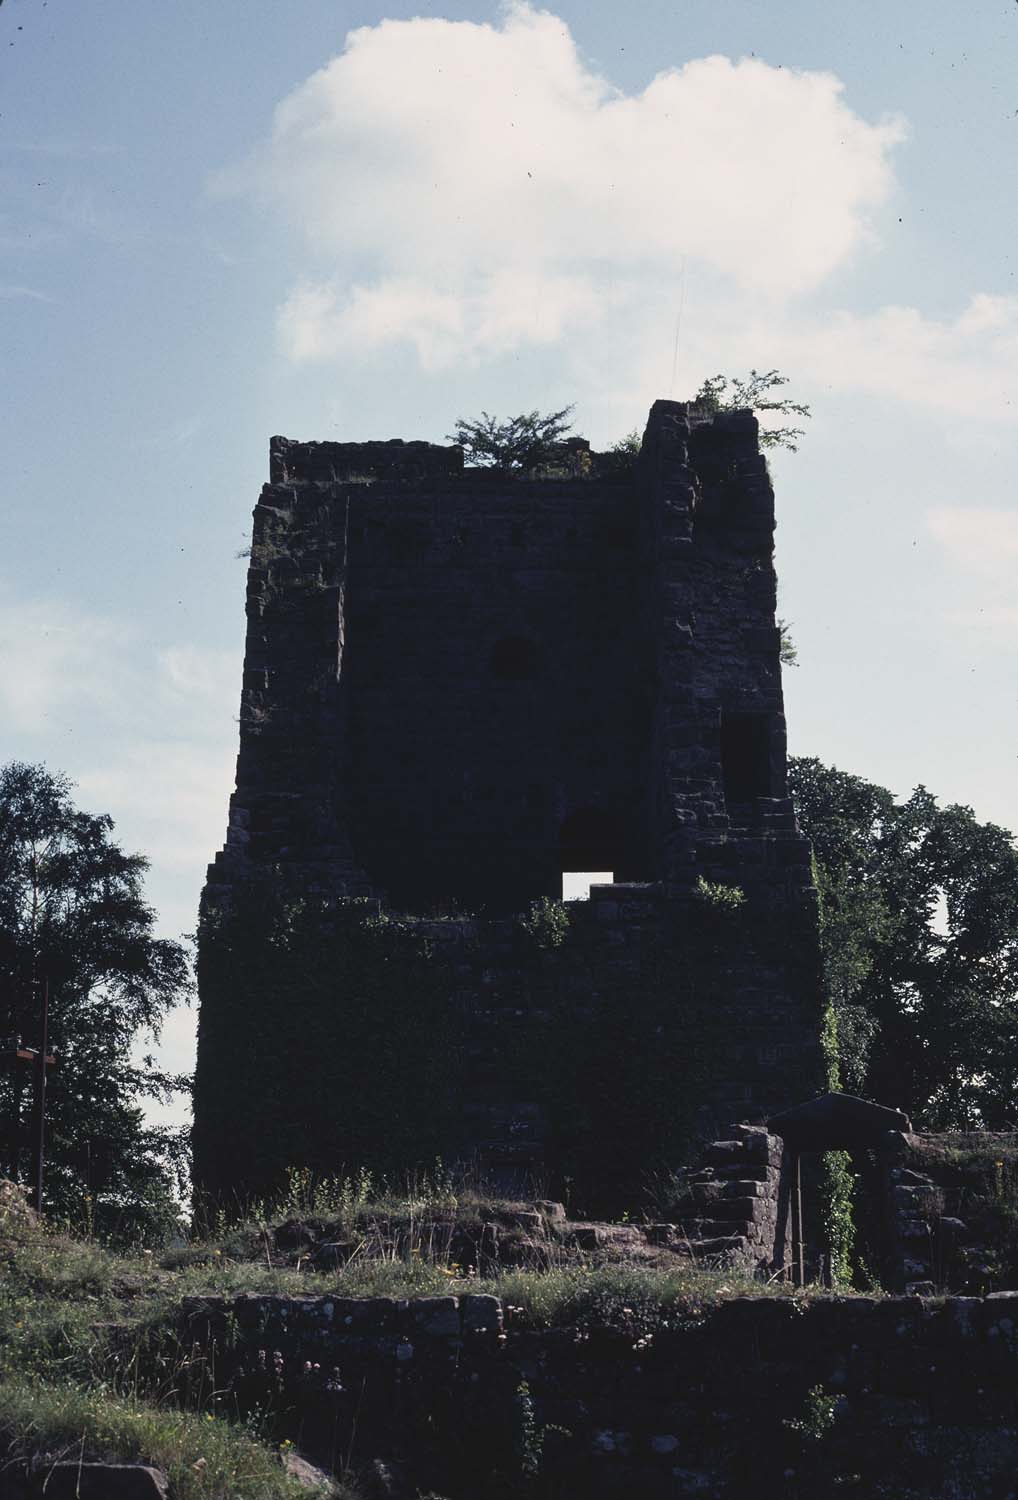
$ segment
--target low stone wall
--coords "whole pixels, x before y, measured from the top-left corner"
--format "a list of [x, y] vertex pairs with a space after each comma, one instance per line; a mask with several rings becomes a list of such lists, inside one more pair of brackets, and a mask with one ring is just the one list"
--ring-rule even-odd
[[431, 1490], [452, 1500], [514, 1494], [667, 1497], [731, 1500], [751, 1494], [828, 1498], [834, 1492], [892, 1500], [1003, 1500], [1018, 1490], [1018, 1293], [979, 1299], [737, 1297], [710, 1309], [693, 1307], [653, 1321], [637, 1307], [615, 1309], [612, 1325], [529, 1330], [514, 1310], [487, 1296], [442, 1297], [403, 1302], [387, 1299], [241, 1297], [233, 1301], [193, 1300], [185, 1305], [182, 1335], [191, 1355], [179, 1379], [192, 1398], [216, 1390], [221, 1408], [272, 1415], [279, 1438], [288, 1436], [321, 1463], [382, 1461], [394, 1494]]
[[897, 1290], [930, 1294], [949, 1290], [980, 1294], [1018, 1285], [1018, 1134], [983, 1132], [927, 1134], [889, 1132], [883, 1153], [891, 1257], [886, 1272], [886, 1284]]

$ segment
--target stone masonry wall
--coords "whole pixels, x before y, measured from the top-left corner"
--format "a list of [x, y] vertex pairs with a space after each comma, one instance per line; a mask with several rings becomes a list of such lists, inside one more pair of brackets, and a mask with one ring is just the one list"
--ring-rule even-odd
[[528, 1329], [519, 1310], [480, 1294], [418, 1299], [242, 1296], [232, 1301], [191, 1300], [179, 1333], [193, 1354], [180, 1380], [194, 1399], [215, 1379], [221, 1407], [274, 1414], [278, 1437], [298, 1438], [304, 1451], [320, 1462], [380, 1460], [398, 1495], [431, 1489], [453, 1500], [480, 1495], [563, 1494], [743, 1500], [749, 1494], [826, 1500], [843, 1489], [866, 1500], [1013, 1500], [1018, 1462], [1018, 1293], [980, 1299], [733, 1297], [712, 1308], [691, 1302], [663, 1318], [638, 1305], [608, 1304], [570, 1327]]
[[[450, 1006], [464, 1017], [463, 1117], [476, 1121], [451, 1148], [459, 1161], [489, 1150], [493, 1117], [554, 1174], [586, 1143], [555, 1119], [525, 1060], [539, 1055], [550, 998], [520, 961], [511, 925], [538, 898], [559, 896], [563, 869], [612, 870], [616, 885], [599, 889], [557, 962], [563, 998], [583, 1025], [603, 1022], [603, 994], [628, 982], [629, 1036], [646, 1043], [661, 1020], [644, 1002], [667, 949], [676, 1013], [689, 1018], [685, 1066], [675, 1076], [702, 1141], [732, 1117], [757, 1122], [820, 1085], [820, 959], [809, 859], [787, 796], [773, 550], [774, 497], [751, 413], [712, 414], [692, 404], [656, 402], [634, 470], [610, 472], [586, 451], [556, 479], [463, 470], [461, 451], [417, 443], [303, 444], [273, 438], [269, 478], [254, 515], [239, 760], [226, 844], [209, 871], [204, 912], [229, 912], [232, 893], [255, 873], [277, 871], [330, 901], [363, 900], [422, 924], [444, 918], [438, 942], [451, 958]], [[199, 965], [202, 996], [196, 1090], [196, 1159], [199, 1179], [223, 1181], [240, 1160], [221, 1109], [222, 1057], [242, 1069], [244, 1052], [228, 1044], [244, 1000], [209, 988]], [[706, 882], [744, 892], [742, 924], [684, 965], [675, 951]], [[259, 1015], [258, 1036], [316, 1027], [297, 996], [279, 992], [278, 1023]], [[303, 1084], [320, 1097], [329, 1092], [330, 1057], [323, 1052]], [[515, 1030], [522, 1069], [507, 1069], [500, 1045]], [[628, 1171], [635, 1185], [647, 1163], [632, 1159]]]
[[990, 1132], [911, 1134], [891, 1133], [881, 1154], [884, 1175], [890, 1254], [884, 1280], [893, 1289], [930, 1293], [950, 1290], [977, 1293], [1012, 1287], [1018, 1282], [1018, 1134]]

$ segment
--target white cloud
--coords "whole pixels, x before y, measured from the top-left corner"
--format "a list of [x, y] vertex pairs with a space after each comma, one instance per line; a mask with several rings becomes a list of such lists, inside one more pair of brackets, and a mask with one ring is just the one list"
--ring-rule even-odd
[[0, 285], [0, 299], [7, 300], [33, 300], [48, 303], [53, 303], [54, 299], [47, 294], [27, 286], [15, 284]]
[[855, 389], [918, 404], [953, 415], [983, 420], [1018, 421], [1018, 296], [974, 295], [956, 318], [930, 319], [914, 307], [888, 306], [866, 316], [839, 312], [825, 319], [796, 324], [793, 320], [767, 333], [777, 360], [832, 390]]
[[352, 30], [342, 52], [281, 102], [269, 142], [242, 168], [221, 176], [220, 186], [251, 195], [296, 234], [289, 293], [276, 313], [280, 347], [295, 364], [386, 358], [411, 349], [424, 372], [441, 372], [526, 350], [555, 350], [566, 366], [556, 379], [580, 404], [589, 436], [605, 441], [633, 423], [633, 413], [658, 395], [688, 396], [709, 372], [776, 366], [794, 375], [796, 396], [855, 391], [951, 416], [948, 441], [961, 447], [988, 423], [1017, 423], [1013, 372], [1018, 366], [1018, 298], [981, 292], [959, 298], [959, 313], [934, 318], [907, 304], [840, 311], [815, 295], [825, 282], [875, 245], [874, 218], [895, 187], [890, 158], [905, 129], [899, 118], [868, 123], [850, 108], [836, 76], [714, 56], [663, 69], [642, 91], [624, 94], [590, 69], [559, 17], [516, 3], [497, 25], [419, 18]]
[[460, 360], [499, 356], [523, 344], [546, 345], [556, 343], [567, 329], [581, 319], [598, 319], [612, 299], [601, 293], [590, 278], [535, 272], [522, 268], [505, 268], [455, 295], [438, 290], [414, 278], [391, 278], [368, 287], [355, 287], [345, 299], [336, 282], [299, 285], [280, 309], [278, 327], [282, 346], [294, 361], [327, 360], [406, 341], [414, 346], [422, 368], [429, 371], [445, 369]]
[[221, 185], [252, 193], [300, 232], [308, 258], [279, 316], [281, 345], [296, 360], [326, 358], [407, 340], [427, 368], [553, 340], [604, 315], [608, 288], [616, 306], [638, 295], [648, 278], [673, 279], [686, 257], [737, 290], [774, 300], [795, 296], [818, 285], [872, 239], [872, 215], [892, 189], [890, 150], [904, 133], [900, 121], [868, 123], [846, 106], [836, 77], [774, 67], [756, 59], [705, 58], [663, 71], [639, 94], [625, 95], [588, 69], [561, 19], [518, 3], [509, 7], [500, 26], [430, 19], [385, 22], [349, 33], [344, 51], [285, 99], [277, 109], [272, 140], [244, 170], [222, 177]]

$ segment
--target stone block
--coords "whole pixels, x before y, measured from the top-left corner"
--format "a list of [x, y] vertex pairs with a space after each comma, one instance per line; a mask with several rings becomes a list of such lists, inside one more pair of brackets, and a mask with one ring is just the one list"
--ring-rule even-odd
[[895, 1203], [899, 1211], [912, 1215], [921, 1214], [938, 1216], [943, 1213], [945, 1202], [943, 1190], [932, 1184], [928, 1185], [897, 1184], [893, 1190]]
[[282, 1466], [287, 1475], [297, 1483], [301, 1488], [314, 1491], [321, 1497], [329, 1496], [335, 1493], [336, 1487], [331, 1476], [292, 1450], [284, 1450], [281, 1455]]
[[767, 1181], [747, 1180], [733, 1178], [725, 1182], [722, 1191], [722, 1196], [727, 1199], [734, 1198], [765, 1200], [772, 1196], [771, 1184]]
[[42, 1472], [38, 1493], [46, 1496], [48, 1500], [167, 1500], [169, 1492], [167, 1478], [160, 1470], [145, 1465], [98, 1462], [82, 1463], [71, 1461], [57, 1463]]
[[416, 1299], [410, 1303], [410, 1313], [413, 1325], [421, 1332], [434, 1337], [454, 1338], [460, 1336], [461, 1324], [458, 1299], [454, 1297], [428, 1297]]
[[731, 1197], [717, 1200], [712, 1206], [712, 1212], [716, 1218], [728, 1220], [747, 1220], [753, 1218], [758, 1206], [759, 1200], [753, 1197]]
[[704, 1159], [706, 1163], [714, 1165], [732, 1165], [749, 1155], [744, 1141], [739, 1140], [715, 1141], [704, 1150]]
[[503, 1321], [502, 1304], [496, 1296], [477, 1294], [461, 1296], [459, 1303], [464, 1333], [496, 1333], [502, 1331]]
[[358, 1247], [358, 1241], [332, 1241], [321, 1244], [315, 1249], [313, 1257], [315, 1268], [319, 1270], [335, 1269], [346, 1264]]
[[535, 1200], [534, 1206], [548, 1223], [557, 1226], [563, 1226], [566, 1221], [566, 1211], [563, 1203], [552, 1200]]
[[677, 1227], [674, 1223], [663, 1222], [646, 1224], [641, 1227], [648, 1244], [655, 1246], [664, 1246], [670, 1244], [677, 1236], [678, 1232]]

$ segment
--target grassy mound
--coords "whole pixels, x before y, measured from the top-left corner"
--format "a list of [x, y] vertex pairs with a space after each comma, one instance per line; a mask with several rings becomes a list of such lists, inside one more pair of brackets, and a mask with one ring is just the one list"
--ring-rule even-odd
[[[192, 1410], [180, 1410], [181, 1373], [192, 1353], [175, 1342], [184, 1297], [236, 1297], [239, 1293], [409, 1297], [482, 1291], [501, 1298], [513, 1327], [619, 1327], [638, 1336], [698, 1318], [729, 1296], [804, 1296], [781, 1284], [764, 1284], [654, 1247], [630, 1226], [570, 1226], [556, 1205], [514, 1204], [483, 1197], [373, 1195], [344, 1188], [328, 1200], [290, 1201], [234, 1224], [215, 1223], [204, 1237], [160, 1251], [121, 1255], [87, 1239], [47, 1228], [26, 1209], [16, 1190], [0, 1200], [0, 1287], [0, 1455], [14, 1463], [72, 1458], [145, 1461], [167, 1472], [173, 1499], [283, 1500], [309, 1493], [287, 1474], [265, 1426], [230, 1419], [198, 1381]], [[341, 1480], [333, 1493], [354, 1500], [356, 1484]], [[465, 1254], [471, 1244], [486, 1253]]]

